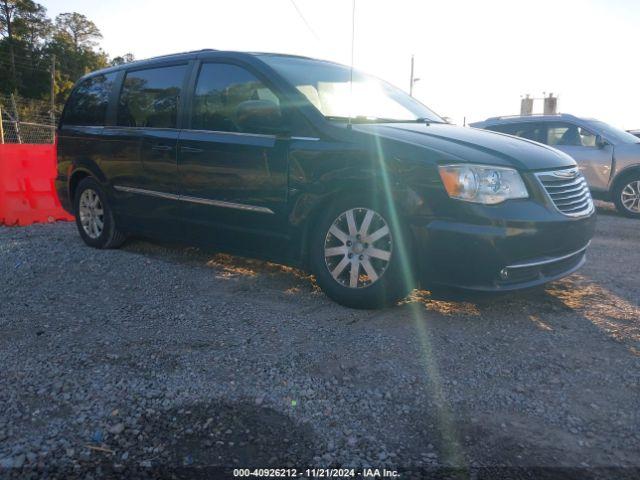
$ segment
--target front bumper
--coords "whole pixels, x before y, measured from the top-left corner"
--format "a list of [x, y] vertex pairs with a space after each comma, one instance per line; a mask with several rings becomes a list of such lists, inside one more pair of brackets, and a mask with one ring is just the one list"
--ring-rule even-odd
[[552, 281], [568, 275], [574, 272], [584, 265], [586, 258], [586, 252], [588, 244], [574, 252], [559, 256], [547, 257], [527, 261], [507, 266], [500, 270], [499, 275], [500, 279], [496, 281], [489, 287], [477, 286], [474, 289], [494, 291], [499, 290], [504, 291], [513, 290], [531, 287]]
[[[492, 209], [492, 215], [483, 218], [484, 224], [466, 223], [450, 220], [433, 220], [413, 227], [414, 240], [418, 246], [421, 284], [426, 287], [437, 284], [484, 291], [506, 291], [532, 287], [564, 277], [579, 269], [585, 262], [587, 248], [595, 229], [595, 213], [579, 218], [570, 218], [537, 206], [532, 202], [528, 205], [522, 204], [517, 217], [508, 211], [499, 213]], [[475, 209], [491, 208], [479, 206]]]

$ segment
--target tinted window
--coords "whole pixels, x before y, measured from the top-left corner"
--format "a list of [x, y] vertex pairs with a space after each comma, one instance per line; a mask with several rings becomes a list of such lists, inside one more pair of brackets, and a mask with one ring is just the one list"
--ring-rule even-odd
[[254, 113], [258, 107], [268, 116], [273, 116], [274, 127], [278, 121], [279, 111], [279, 99], [273, 92], [251, 73], [243, 68], [234, 65], [209, 63], [202, 65], [198, 78], [193, 104], [191, 129], [203, 130], [254, 133], [260, 133], [259, 129], [252, 127], [250, 122], [246, 121], [245, 114], [250, 108]]
[[514, 123], [510, 124], [506, 124], [487, 127], [492, 130], [524, 138], [542, 143], [546, 143], [545, 126], [540, 123]]
[[573, 146], [596, 147], [596, 138], [594, 134], [579, 126], [567, 123], [555, 123], [550, 125], [549, 124], [547, 138], [548, 136], [547, 144], [554, 146]]
[[74, 91], [69, 100], [65, 111], [63, 123], [71, 125], [83, 125], [87, 126], [104, 125], [106, 117], [109, 96], [117, 73], [110, 73], [94, 76], [83, 81]]
[[187, 65], [180, 65], [129, 72], [126, 75], [120, 96], [118, 107], [117, 124], [121, 126], [159, 128], [176, 128], [178, 106], [178, 102]]
[[502, 133], [506, 133], [508, 134], [515, 135], [515, 131], [517, 127], [516, 125], [511, 124], [507, 124], [505, 125], [496, 125], [488, 126], [487, 129], [490, 130]]

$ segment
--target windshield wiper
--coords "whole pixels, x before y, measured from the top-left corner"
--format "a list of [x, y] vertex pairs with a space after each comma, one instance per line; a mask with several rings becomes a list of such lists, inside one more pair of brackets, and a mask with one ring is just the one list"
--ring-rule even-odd
[[411, 122], [416, 123], [435, 124], [448, 124], [448, 122], [442, 121], [433, 120], [425, 117], [421, 117], [416, 119]]

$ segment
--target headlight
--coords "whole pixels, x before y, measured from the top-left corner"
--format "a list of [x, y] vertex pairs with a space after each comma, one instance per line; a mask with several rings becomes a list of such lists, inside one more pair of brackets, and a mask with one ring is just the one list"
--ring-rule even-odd
[[450, 197], [470, 202], [488, 204], [495, 204], [500, 203], [508, 199], [527, 198], [528, 193], [520, 175], [515, 169], [471, 164], [460, 164], [439, 166], [439, 172], [446, 190]]

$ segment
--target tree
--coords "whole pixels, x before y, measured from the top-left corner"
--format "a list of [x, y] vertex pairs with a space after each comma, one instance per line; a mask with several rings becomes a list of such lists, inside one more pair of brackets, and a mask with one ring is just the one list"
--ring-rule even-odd
[[[85, 16], [75, 12], [64, 13], [57, 16], [54, 23], [49, 19], [45, 8], [33, 0], [0, 0], [0, 93], [4, 94], [15, 93], [26, 98], [35, 98], [47, 99], [50, 94], [50, 68], [54, 55], [56, 59], [55, 95], [58, 102], [64, 102], [74, 83], [86, 73], [106, 67], [110, 64], [107, 54], [96, 46], [102, 36], [97, 26]], [[134, 60], [133, 54], [126, 54], [113, 60], [114, 64], [126, 63]]]
[[11, 80], [10, 90], [13, 91], [17, 88], [17, 80], [15, 60], [14, 37], [14, 27], [16, 11], [19, 6], [19, 1], [15, 0], [0, 0], [0, 34], [7, 38], [10, 58]]
[[24, 40], [29, 46], [31, 51], [37, 51], [48, 38], [52, 32], [53, 26], [51, 21], [46, 14], [46, 8], [41, 5], [30, 0], [22, 0], [19, 14], [16, 19], [16, 29], [18, 36]]
[[51, 31], [51, 22], [47, 17], [45, 8], [32, 0], [0, 0], [0, 33], [3, 37], [0, 41], [0, 58], [8, 59], [10, 73], [0, 74], [0, 90], [13, 93], [23, 92], [31, 93], [32, 88], [39, 89], [36, 84], [40, 84], [46, 76], [41, 74], [49, 67], [40, 65], [43, 53], [43, 47]]
[[55, 21], [58, 34], [64, 36], [68, 36], [75, 48], [76, 52], [80, 52], [81, 49], [90, 49], [96, 46], [98, 40], [102, 38], [102, 34], [96, 25], [85, 16], [76, 12], [64, 13], [57, 16]]
[[114, 66], [122, 65], [128, 63], [135, 61], [135, 56], [131, 53], [127, 53], [126, 55], [114, 57], [111, 61], [111, 65]]

